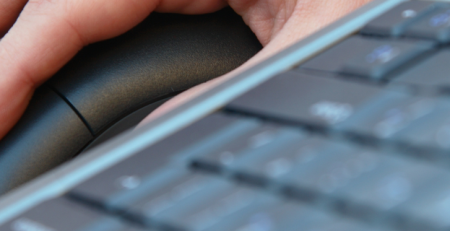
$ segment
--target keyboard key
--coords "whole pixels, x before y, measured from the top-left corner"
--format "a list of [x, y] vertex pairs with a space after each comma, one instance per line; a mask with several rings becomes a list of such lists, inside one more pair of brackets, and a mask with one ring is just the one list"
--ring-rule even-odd
[[[140, 191], [148, 182], [163, 181], [169, 177], [176, 173], [169, 169], [175, 169], [168, 166], [175, 165], [173, 160], [180, 151], [185, 149], [193, 143], [197, 143], [207, 137], [215, 137], [219, 143], [235, 137], [249, 129], [250, 129], [258, 124], [249, 120], [240, 120], [236, 117], [219, 115], [212, 115], [177, 133], [139, 153], [96, 175], [92, 178], [82, 183], [73, 189], [69, 194], [95, 202], [104, 206], [108, 206], [113, 197], [135, 191]], [[188, 168], [189, 163], [183, 162], [181, 166], [177, 166], [180, 170]], [[207, 145], [215, 145], [208, 140]], [[166, 168], [169, 171], [161, 171]]]
[[[187, 170], [173, 169], [166, 169], [158, 173], [153, 177], [143, 182], [139, 190], [135, 190], [116, 194], [112, 196], [105, 202], [107, 207], [116, 208], [120, 210], [123, 210], [132, 205], [138, 203], [143, 200], [148, 200], [149, 197], [158, 197], [162, 194], [166, 193], [166, 190], [172, 190], [178, 192], [182, 192], [183, 196], [171, 198], [171, 203], [175, 203], [192, 194], [196, 193], [204, 188], [209, 184], [214, 183], [213, 177], [201, 174], [197, 174]], [[170, 206], [169, 202], [165, 202], [167, 206]]]
[[245, 211], [225, 219], [207, 231], [239, 231], [243, 230], [286, 231], [296, 231], [300, 230], [305, 231], [360, 231], [362, 230], [373, 231], [390, 230], [386, 228], [382, 229], [377, 229], [364, 224], [356, 220], [349, 219], [330, 212], [322, 211], [302, 203], [291, 201], [284, 202], [280, 200], [279, 202], [273, 205], [264, 207], [254, 211]]
[[133, 226], [126, 226], [124, 225], [121, 227], [112, 226], [112, 224], [107, 224], [103, 222], [98, 222], [100, 223], [95, 223], [91, 226], [84, 229], [82, 230], [85, 231], [158, 231], [150, 228], [140, 228]]
[[310, 137], [290, 145], [287, 145], [283, 148], [279, 150], [271, 152], [267, 155], [258, 158], [245, 160], [238, 163], [234, 166], [230, 168], [242, 178], [252, 181], [271, 181], [274, 183], [283, 178], [293, 173], [296, 169], [304, 167], [318, 158], [322, 158], [325, 152], [333, 151], [333, 142], [323, 138], [315, 137]]
[[440, 149], [446, 151], [450, 150], [450, 121], [449, 117], [450, 113], [450, 105], [446, 103], [442, 103], [437, 105], [438, 109], [432, 113], [426, 116], [418, 122], [413, 124], [397, 134], [394, 138], [399, 141], [406, 144], [417, 147], [424, 147], [429, 148], [436, 151]]
[[387, 231], [392, 230], [385, 227], [381, 228], [375, 228], [370, 225], [359, 222], [355, 220], [346, 219], [344, 218], [339, 219], [341, 220], [337, 220], [331, 223], [324, 223], [310, 229], [304, 230], [307, 231], [363, 231], [361, 230], [368, 231]]
[[330, 72], [333, 73], [339, 73], [342, 69], [346, 61], [354, 57], [359, 54], [359, 50], [353, 48], [363, 46], [366, 40], [362, 37], [358, 36], [353, 36], [345, 40], [340, 43], [333, 46], [307, 61], [299, 67], [302, 69], [315, 70]]
[[273, 153], [278, 153], [287, 146], [292, 145], [299, 142], [306, 137], [306, 134], [299, 129], [272, 125], [274, 124], [266, 123], [248, 133], [244, 136], [239, 137], [233, 142], [226, 144], [210, 153], [199, 155], [192, 160], [201, 167], [214, 168], [223, 171], [231, 169], [242, 162], [248, 161], [252, 162], [265, 156], [270, 155]]
[[314, 77], [300, 73], [288, 72], [275, 77], [252, 90], [230, 103], [227, 107], [230, 110], [248, 113], [259, 116], [320, 128], [335, 128], [340, 124], [348, 120], [353, 120], [355, 116], [366, 116], [374, 111], [381, 105], [390, 103], [397, 100], [401, 100], [408, 96], [392, 91], [384, 91], [374, 86], [365, 85], [328, 78]]
[[361, 149], [348, 144], [338, 143], [334, 143], [326, 147], [322, 153], [319, 153], [315, 159], [305, 164], [295, 166], [292, 174], [287, 175], [279, 180], [281, 184], [286, 185], [293, 195], [308, 200], [315, 199], [307, 197], [303, 198], [303, 194], [307, 195], [312, 193], [316, 200], [321, 200], [323, 196], [329, 195], [362, 176], [371, 172], [378, 166], [380, 160], [380, 156], [376, 155], [373, 151]]
[[409, 159], [402, 157], [385, 155], [387, 156], [379, 156], [377, 166], [372, 171], [357, 178], [352, 179], [347, 185], [333, 192], [333, 196], [345, 198], [357, 207], [359, 203], [374, 208], [379, 211], [386, 212], [406, 202], [415, 196], [420, 189], [428, 182], [433, 180], [440, 176], [443, 171], [436, 167], [413, 159]]
[[[181, 151], [178, 155], [184, 159], [188, 157], [192, 160], [197, 160], [202, 159], [211, 163], [217, 166], [227, 166], [232, 164], [238, 156], [241, 153], [249, 149], [257, 149], [273, 142], [276, 138], [276, 136], [282, 128], [282, 127], [272, 123], [261, 123], [263, 122], [257, 124], [253, 127], [240, 135], [235, 135], [233, 139], [223, 140], [219, 143], [217, 143], [213, 146], [208, 144], [210, 139], [213, 139], [213, 137], [208, 138], [202, 142], [210, 148], [206, 149], [200, 145], [193, 145], [193, 146]], [[300, 135], [300, 129], [296, 132]], [[189, 154], [193, 152], [193, 155]]]
[[133, 191], [138, 191], [143, 187], [143, 183], [149, 181], [164, 181], [168, 176], [169, 178], [171, 174], [167, 172], [159, 172], [162, 168], [167, 166], [167, 162], [149, 154], [150, 153], [141, 154], [124, 161], [113, 167], [99, 174], [75, 187], [69, 194], [78, 198], [82, 198], [96, 203], [111, 209], [109, 206], [112, 200], [118, 195], [125, 193], [130, 193]]
[[359, 76], [377, 80], [383, 78], [390, 72], [427, 51], [431, 49], [434, 45], [432, 43], [419, 41], [373, 41], [367, 40], [362, 47], [352, 47], [360, 52], [345, 63], [341, 72], [344, 74]]
[[430, 2], [420, 1], [409, 1], [400, 4], [391, 10], [372, 21], [362, 29], [362, 33], [369, 34], [373, 34], [387, 36], [398, 36], [402, 35], [406, 28], [418, 20], [422, 18], [437, 8], [436, 5]]
[[325, 71], [338, 74], [339, 73], [368, 78], [376, 80], [385, 77], [387, 74], [433, 47], [433, 43], [420, 41], [404, 41], [400, 40], [367, 38], [359, 36], [353, 36], [318, 55], [300, 66], [303, 69]]
[[412, 97], [412, 98], [401, 101], [392, 101], [389, 103], [384, 105], [369, 115], [363, 117], [359, 117], [339, 127], [342, 131], [352, 132], [365, 137], [387, 140], [392, 139], [399, 132], [413, 125], [436, 110], [437, 104], [435, 100], [427, 98]]
[[[235, 214], [247, 211], [255, 211], [272, 204], [277, 203], [278, 200], [274, 197], [257, 191], [251, 188], [244, 187], [223, 181], [222, 183], [211, 185], [203, 191], [187, 199], [176, 204], [170, 208], [153, 214], [145, 213], [145, 218], [154, 220], [161, 227], [178, 228], [182, 230], [204, 230], [212, 227], [224, 219]], [[154, 208], [154, 205], [145, 207], [149, 208]]]
[[437, 41], [441, 43], [446, 43], [450, 41], [450, 8], [447, 4], [446, 7], [443, 7], [435, 12], [416, 23], [411, 26], [405, 33], [406, 36], [410, 37], [427, 39], [431, 39]]
[[248, 230], [281, 231], [315, 230], [324, 224], [330, 224], [335, 223], [339, 218], [313, 208], [305, 204], [292, 201], [284, 201], [280, 200], [276, 203], [257, 209], [259, 210], [246, 210], [224, 219], [207, 231], [229, 231]]
[[244, 148], [248, 145], [246, 138], [249, 134], [253, 133], [261, 127], [265, 130], [265, 125], [259, 121], [246, 118], [235, 118], [231, 123], [223, 124], [221, 129], [210, 133], [202, 139], [197, 140], [197, 142], [193, 142], [177, 152], [173, 154], [173, 160], [184, 163], [186, 162], [190, 163], [196, 156], [202, 156], [213, 155], [214, 153], [221, 152], [218, 150], [225, 148], [225, 149], [229, 148], [229, 151], [238, 151], [242, 148]]
[[147, 223], [153, 222], [153, 217], [171, 208], [176, 206], [180, 203], [191, 200], [197, 196], [207, 194], [212, 187], [219, 187], [225, 183], [216, 177], [202, 174], [183, 172], [178, 172], [178, 174], [174, 175], [170, 178], [163, 180], [165, 181], [146, 182], [142, 189], [133, 192], [120, 194], [113, 197], [107, 202], [112, 207], [118, 208], [118, 210], [127, 212], [135, 215], [135, 216], [148, 221]]
[[64, 198], [59, 198], [47, 201], [31, 209], [5, 224], [0, 227], [0, 231], [57, 231], [61, 230], [68, 231], [136, 231], [143, 230], [136, 227], [132, 227], [122, 222], [118, 219], [103, 215], [93, 210], [91, 210], [81, 205], [68, 200]]
[[432, 180], [431, 180], [418, 190], [416, 194], [406, 203], [404, 203], [393, 210], [393, 213], [397, 214], [401, 218], [400, 222], [413, 225], [414, 221], [418, 220], [433, 227], [449, 230], [450, 226], [450, 220], [447, 218], [450, 211], [450, 173], [447, 171], [441, 171], [439, 175]]
[[443, 49], [436, 54], [418, 64], [414, 66], [397, 76], [392, 79], [392, 83], [413, 84], [423, 88], [447, 89], [450, 88], [450, 78], [447, 77], [450, 72], [450, 67], [448, 64], [448, 60], [450, 60], [450, 50], [446, 49]]

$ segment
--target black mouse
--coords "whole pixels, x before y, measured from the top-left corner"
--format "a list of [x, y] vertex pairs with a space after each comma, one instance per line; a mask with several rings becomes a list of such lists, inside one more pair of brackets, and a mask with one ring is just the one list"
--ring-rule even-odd
[[224, 74], [239, 66], [258, 52], [262, 47], [255, 36], [239, 16], [227, 8], [212, 14], [192, 16], [154, 13], [134, 29], [119, 37], [91, 45], [85, 48], [52, 78], [37, 90], [25, 113], [18, 123], [0, 143], [0, 194], [8, 191], [67, 161], [86, 150], [135, 125], [159, 105], [177, 94], [194, 86]]

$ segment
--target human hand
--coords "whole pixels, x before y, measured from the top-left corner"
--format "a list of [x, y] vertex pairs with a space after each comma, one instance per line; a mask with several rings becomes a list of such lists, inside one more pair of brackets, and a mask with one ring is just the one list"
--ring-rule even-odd
[[[0, 31], [9, 31], [0, 42], [0, 138], [4, 136], [17, 121], [27, 105], [35, 88], [50, 77], [75, 55], [82, 47], [88, 44], [116, 36], [130, 29], [144, 19], [151, 11], [193, 14], [199, 14], [213, 12], [229, 4], [235, 11], [241, 15], [257, 36], [265, 48], [236, 72], [241, 70], [300, 39], [370, 0], [212, 0], [0, 0]], [[170, 101], [150, 116], [150, 120], [226, 79], [230, 74], [188, 91]]]

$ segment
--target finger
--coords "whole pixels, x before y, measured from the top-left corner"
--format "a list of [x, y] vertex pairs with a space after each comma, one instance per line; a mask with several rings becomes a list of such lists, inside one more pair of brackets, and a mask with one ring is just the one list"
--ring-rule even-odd
[[0, 0], [0, 37], [4, 35], [14, 23], [16, 20], [21, 11], [28, 0]]
[[[274, 54], [307, 36], [370, 1], [371, 0], [338, 0], [334, 1], [324, 0], [316, 0], [306, 1], [294, 7], [288, 18], [280, 18], [283, 22], [279, 26], [274, 18], [269, 17], [263, 8], [256, 9], [246, 8], [242, 3], [247, 1], [237, 0], [236, 4], [230, 1], [230, 5], [241, 14], [256, 34], [261, 41], [267, 39], [267, 44], [262, 51], [257, 54], [243, 65], [231, 72], [223, 76], [197, 86], [187, 91], [180, 94], [159, 107], [140, 123], [140, 126], [154, 120], [186, 102], [191, 100], [196, 97], [244, 71], [249, 68]], [[264, 15], [248, 15], [254, 12], [258, 12]], [[253, 7], [260, 7], [256, 4], [252, 4]], [[267, 20], [267, 24], [260, 24]], [[271, 14], [276, 16], [276, 13], [271, 12]], [[267, 27], [268, 24], [272, 26]]]
[[[32, 94], [33, 89], [52, 75], [74, 56], [84, 45], [118, 35], [133, 27], [145, 18], [148, 14], [159, 6], [173, 6], [160, 9], [165, 10], [183, 11], [187, 9], [191, 12], [195, 12], [195, 8], [185, 4], [188, 0], [66, 0], [62, 1], [54, 0], [29, 0], [17, 21], [0, 43], [0, 137], [4, 136], [16, 122], [24, 110]], [[203, 0], [204, 3], [215, 2], [223, 2], [220, 0]], [[201, 10], [207, 10], [200, 6], [196, 7]], [[173, 1], [173, 5], [165, 3]]]

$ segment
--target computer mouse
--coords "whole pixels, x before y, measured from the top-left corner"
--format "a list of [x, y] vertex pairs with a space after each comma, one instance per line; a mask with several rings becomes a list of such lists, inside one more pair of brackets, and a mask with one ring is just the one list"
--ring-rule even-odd
[[194, 86], [224, 74], [239, 66], [258, 52], [262, 47], [256, 37], [240, 17], [228, 7], [216, 13], [192, 16], [154, 13], [138, 26], [120, 37], [87, 46], [61, 70], [37, 90], [25, 113], [18, 123], [0, 143], [0, 195], [34, 178], [127, 129], [131, 128], [158, 106], [177, 94]]

